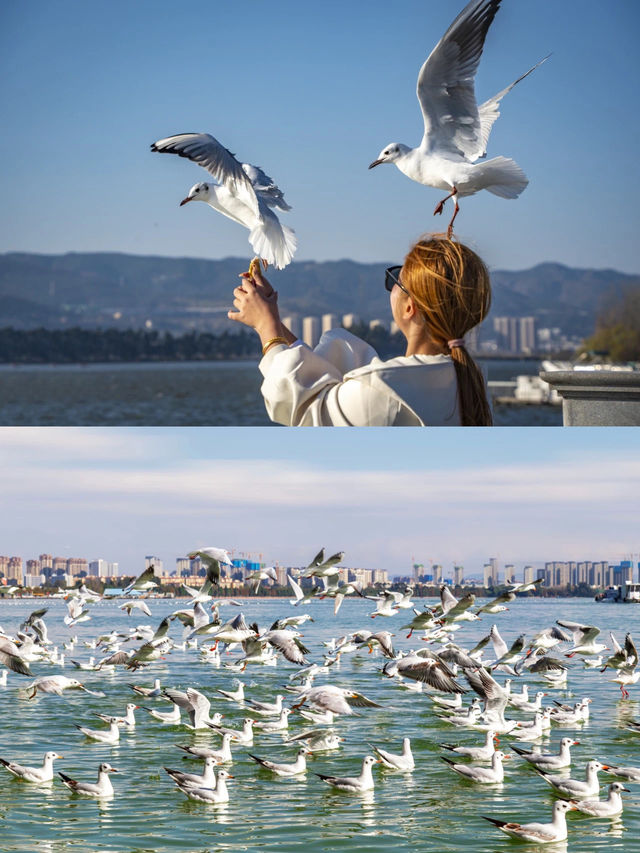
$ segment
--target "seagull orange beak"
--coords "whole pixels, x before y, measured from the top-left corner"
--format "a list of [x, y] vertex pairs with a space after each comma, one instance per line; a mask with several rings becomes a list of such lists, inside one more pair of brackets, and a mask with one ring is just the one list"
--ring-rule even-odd
[[187, 197], [181, 201], [179, 205], [180, 206], [182, 206], [189, 202], [193, 200], [193, 197]]

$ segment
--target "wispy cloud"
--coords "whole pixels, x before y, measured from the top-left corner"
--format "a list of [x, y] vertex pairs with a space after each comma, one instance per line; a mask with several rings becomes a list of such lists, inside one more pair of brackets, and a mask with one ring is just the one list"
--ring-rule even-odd
[[[461, 466], [458, 458], [443, 468], [436, 433], [424, 433], [424, 452], [411, 455], [404, 470], [380, 452], [360, 451], [353, 432], [343, 434], [351, 443], [352, 465], [318, 453], [317, 432], [309, 431], [307, 458], [289, 458], [275, 431], [210, 431], [209, 451], [193, 453], [188, 430], [41, 429], [0, 431], [4, 494], [12, 499], [4, 514], [16, 549], [20, 523], [11, 524], [18, 506], [52, 535], [61, 524], [65, 541], [93, 541], [92, 554], [100, 548], [148, 551], [162, 546], [177, 556], [193, 544], [229, 544], [270, 554], [268, 559], [300, 559], [329, 536], [336, 545], [379, 565], [406, 566], [411, 555], [444, 561], [500, 551], [506, 559], [579, 558], [590, 552], [606, 559], [605, 548], [619, 552], [631, 548], [639, 506], [640, 458], [602, 444], [544, 461], [528, 459], [526, 445], [506, 453], [498, 464], [487, 462], [482, 451], [482, 434], [464, 433], [465, 440], [478, 442], [477, 458]], [[231, 459], [222, 439], [234, 444], [235, 458]], [[247, 447], [246, 459], [237, 449]]]

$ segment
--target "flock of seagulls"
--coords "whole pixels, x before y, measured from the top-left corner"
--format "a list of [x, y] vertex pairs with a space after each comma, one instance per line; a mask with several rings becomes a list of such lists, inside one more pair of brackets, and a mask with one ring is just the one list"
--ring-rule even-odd
[[[498, 785], [509, 786], [510, 766], [517, 764], [540, 777], [540, 800], [548, 788], [552, 795], [550, 822], [519, 823], [483, 813], [481, 794], [477, 813], [508, 836], [540, 843], [567, 839], [567, 812], [574, 811], [601, 819], [621, 815], [628, 783], [640, 782], [640, 768], [573, 753], [581, 744], [579, 733], [590, 718], [592, 699], [585, 695], [571, 705], [549, 697], [550, 691], [566, 689], [548, 681], [549, 672], [561, 672], [577, 686], [591, 654], [606, 650], [595, 626], [559, 620], [528, 639], [522, 634], [507, 644], [494, 622], [473, 646], [457, 640], [466, 625], [503, 612], [523, 588], [514, 586], [487, 604], [477, 606], [473, 593], [458, 598], [444, 585], [438, 606], [417, 607], [410, 585], [401, 591], [386, 589], [370, 596], [355, 584], [349, 591], [337, 585], [341, 551], [326, 560], [323, 550], [293, 579], [294, 599], [279, 599], [286, 611], [267, 629], [239, 614], [224, 620], [220, 608], [239, 604], [214, 597], [222, 564], [229, 556], [220, 549], [205, 549], [208, 575], [189, 603], [161, 619], [157, 628], [141, 625], [92, 637], [92, 608], [101, 596], [78, 589], [68, 594], [74, 613], [88, 612], [80, 628], [72, 613], [50, 633], [45, 608], [35, 609], [11, 636], [0, 628], [0, 661], [24, 700], [75, 690], [106, 698], [100, 713], [91, 713], [103, 726], [73, 723], [78, 732], [78, 749], [90, 741], [116, 747], [123, 731], [133, 731], [142, 712], [150, 724], [178, 734], [210, 732], [211, 742], [175, 743], [175, 748], [200, 764], [192, 770], [164, 766], [166, 776], [186, 798], [222, 807], [235, 797], [231, 767], [242, 760], [275, 777], [306, 778], [319, 754], [329, 765], [346, 740], [363, 750], [351, 775], [313, 770], [318, 782], [339, 792], [367, 794], [384, 781], [385, 773], [414, 773], [421, 756], [407, 735], [400, 744], [357, 740], [359, 726], [345, 728], [341, 718], [374, 715], [385, 705], [380, 689], [373, 701], [341, 676], [341, 663], [355, 656], [368, 666], [367, 678], [392, 691], [391, 697], [420, 693], [410, 702], [413, 713], [418, 702], [440, 729], [448, 726], [453, 736], [439, 742], [442, 763], [451, 773], [451, 793], [455, 795], [456, 778], [481, 790]], [[343, 595], [371, 602], [370, 617], [388, 620], [395, 630], [362, 628], [313, 646], [303, 644], [299, 627], [313, 618], [298, 612], [297, 586], [307, 601], [324, 599], [332, 585]], [[86, 687], [80, 680], [45, 671], [61, 665], [48, 634], [81, 630], [87, 650], [94, 652], [91, 670], [99, 672], [106, 666], [123, 673], [116, 683], [136, 698], [126, 701]], [[156, 676], [145, 684], [132, 682], [130, 672], [153, 667], [179, 649], [227, 678], [223, 686], [165, 685]], [[620, 702], [625, 702], [639, 664], [635, 645], [629, 632], [621, 644], [611, 635], [611, 655], [600, 662], [602, 675], [620, 688]], [[117, 795], [110, 776], [121, 771], [102, 760], [96, 781], [79, 779], [59, 770], [56, 777], [75, 795], [104, 799]], [[0, 757], [0, 765], [21, 782], [38, 785], [54, 782], [54, 763], [63, 757], [51, 748], [45, 751], [42, 766], [28, 766], [18, 759]], [[253, 695], [242, 677], [252, 667], [259, 667], [279, 689], [273, 695]], [[152, 566], [130, 585], [130, 591], [148, 595], [156, 582]], [[142, 604], [153, 614], [153, 598], [127, 600], [124, 604]], [[601, 799], [601, 772], [615, 777]], [[81, 647], [77, 633], [64, 642], [65, 650]], [[626, 734], [640, 733], [640, 723], [628, 722]], [[144, 612], [141, 607], [119, 607], [127, 613]], [[551, 750], [543, 747], [551, 736]]]
[[[504, 96], [548, 58], [542, 60], [504, 89], [479, 106], [476, 101], [474, 81], [488, 31], [502, 0], [471, 0], [453, 22], [423, 64], [418, 77], [417, 94], [424, 125], [423, 139], [415, 148], [396, 142], [386, 145], [368, 169], [386, 163], [393, 164], [409, 178], [421, 184], [446, 191], [447, 195], [436, 206], [434, 215], [442, 213], [446, 200], [453, 199], [454, 211], [448, 227], [448, 237], [452, 235], [454, 221], [459, 211], [459, 199], [484, 189], [502, 198], [516, 199], [529, 183], [525, 174], [513, 160], [501, 156], [486, 160], [487, 144], [492, 127], [499, 115], [499, 105]], [[202, 166], [216, 182], [200, 182], [194, 185], [180, 204], [201, 201], [249, 230], [249, 241], [257, 258], [280, 269], [291, 262], [297, 247], [295, 233], [279, 221], [276, 211], [286, 212], [291, 209], [278, 186], [261, 168], [241, 161], [209, 133], [182, 133], [158, 140], [151, 145], [152, 152], [176, 154]]]

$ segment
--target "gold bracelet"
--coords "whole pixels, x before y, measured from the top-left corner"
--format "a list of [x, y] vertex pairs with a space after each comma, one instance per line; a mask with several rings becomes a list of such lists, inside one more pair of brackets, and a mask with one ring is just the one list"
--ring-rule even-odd
[[264, 356], [268, 350], [272, 345], [281, 343], [288, 346], [289, 344], [286, 338], [278, 336], [269, 340], [263, 345], [262, 350], [262, 355]]

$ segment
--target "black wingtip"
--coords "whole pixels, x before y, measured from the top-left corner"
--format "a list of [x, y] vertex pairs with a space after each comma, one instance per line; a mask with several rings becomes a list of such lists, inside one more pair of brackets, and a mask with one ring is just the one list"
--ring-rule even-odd
[[481, 815], [482, 818], [499, 827], [506, 825], [506, 822]]

